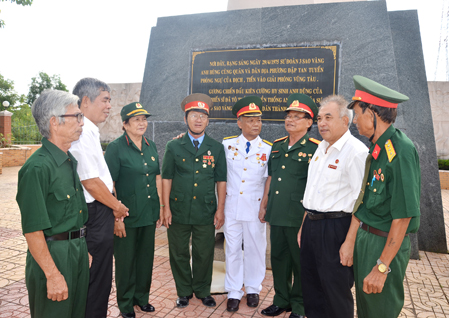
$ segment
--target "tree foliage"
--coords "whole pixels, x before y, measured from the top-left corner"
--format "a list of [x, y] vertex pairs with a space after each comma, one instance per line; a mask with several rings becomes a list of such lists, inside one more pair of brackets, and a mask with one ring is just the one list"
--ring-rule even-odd
[[40, 95], [45, 89], [53, 89], [60, 90], [68, 92], [66, 85], [61, 82], [59, 75], [50, 76], [44, 72], [39, 72], [39, 77], [33, 77], [27, 97], [27, 101], [28, 105], [32, 105], [33, 103]]
[[2, 106], [4, 101], [8, 101], [10, 104], [10, 106], [14, 106], [18, 103], [22, 103], [26, 100], [24, 95], [20, 96], [15, 92], [14, 87], [14, 82], [11, 80], [5, 79], [0, 73], [0, 111], [2, 111], [6, 109]]
[[[1, 2], [5, 2], [10, 1], [12, 3], [16, 3], [18, 5], [27, 6], [31, 6], [31, 5], [33, 2], [33, 0], [0, 0]], [[4, 21], [0, 19], [0, 28], [3, 28], [5, 24], [5, 22]], [[1, 13], [1, 9], [0, 11]]]

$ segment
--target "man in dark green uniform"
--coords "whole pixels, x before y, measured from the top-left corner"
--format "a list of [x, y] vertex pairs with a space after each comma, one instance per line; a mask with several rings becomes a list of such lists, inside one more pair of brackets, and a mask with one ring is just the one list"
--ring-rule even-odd
[[[167, 142], [162, 168], [163, 198], [164, 212], [163, 223], [168, 229], [170, 263], [176, 286], [178, 296], [177, 307], [186, 307], [194, 294], [207, 306], [211, 307], [216, 305], [214, 298], [210, 296], [215, 237], [215, 229], [219, 229], [224, 224], [224, 204], [226, 193], [226, 160], [223, 145], [209, 137], [204, 131], [208, 124], [208, 115], [213, 103], [209, 96], [202, 94], [192, 94], [185, 98], [180, 105], [185, 113], [185, 121], [188, 127], [188, 132], [181, 138]], [[190, 265], [190, 251], [189, 244], [190, 236], [192, 236], [192, 269]], [[217, 184], [218, 206], [215, 192], [215, 184]]]
[[87, 208], [82, 187], [76, 170], [77, 162], [68, 150], [72, 142], [79, 139], [83, 124], [83, 115], [77, 107], [78, 97], [66, 92], [45, 90], [33, 104], [32, 113], [43, 137], [42, 146], [27, 161], [19, 172], [17, 200], [22, 218], [22, 229], [28, 244], [26, 264], [26, 284], [28, 292], [31, 317], [80, 317], [84, 317], [89, 279], [89, 258], [85, 239], [86, 233], [84, 226], [88, 218]]
[[404, 134], [391, 125], [396, 119], [398, 103], [407, 101], [408, 97], [362, 76], [353, 76], [356, 90], [353, 101], [347, 108], [354, 109], [355, 115], [353, 122], [357, 125], [360, 134], [368, 137], [371, 142], [370, 151], [367, 160], [364, 179], [361, 192], [354, 208], [354, 215], [360, 222], [354, 249], [354, 270], [356, 293], [357, 312], [359, 318], [379, 317], [388, 318], [399, 317], [404, 301], [403, 281], [410, 254], [410, 241], [408, 234], [418, 231], [420, 219], [420, 170], [418, 154], [411, 140]]
[[105, 158], [115, 187], [117, 198], [130, 209], [128, 217], [123, 220], [116, 220], [114, 230], [115, 279], [117, 290], [117, 301], [122, 317], [127, 318], [135, 318], [134, 305], [138, 305], [143, 312], [152, 312], [156, 309], [148, 302], [152, 277], [155, 242], [155, 228], [161, 226], [159, 219], [161, 209], [159, 199], [162, 188], [158, 155], [155, 143], [143, 136], [148, 126], [147, 119], [150, 115], [140, 103], [135, 102], [122, 107], [121, 116], [123, 123], [124, 134], [109, 144], [105, 154]]
[[[293, 94], [288, 97], [285, 121], [285, 127], [289, 135], [274, 142], [268, 164], [268, 178], [266, 183], [264, 197], [262, 201], [259, 217], [261, 221], [269, 222], [271, 227], [270, 237], [271, 243], [271, 262], [274, 282], [275, 294], [272, 305], [263, 310], [262, 314], [268, 316], [276, 316], [286, 311], [292, 311], [290, 318], [304, 317], [304, 309], [300, 277], [300, 251], [297, 240], [297, 235], [302, 223], [304, 212], [302, 201], [306, 184], [309, 163], [320, 141], [308, 137], [309, 132], [318, 112], [318, 108], [311, 98], [303, 94]], [[292, 286], [292, 272], [294, 277]]]

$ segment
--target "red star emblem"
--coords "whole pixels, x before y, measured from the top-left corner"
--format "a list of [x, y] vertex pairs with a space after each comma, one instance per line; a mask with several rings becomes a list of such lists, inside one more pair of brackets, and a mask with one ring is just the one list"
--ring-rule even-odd
[[372, 155], [375, 160], [377, 160], [378, 156], [380, 152], [381, 148], [376, 144], [376, 145], [373, 151]]

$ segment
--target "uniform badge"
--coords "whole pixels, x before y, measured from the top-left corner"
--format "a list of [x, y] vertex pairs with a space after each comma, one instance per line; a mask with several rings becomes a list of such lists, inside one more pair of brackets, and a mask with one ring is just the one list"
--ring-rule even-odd
[[335, 163], [338, 164], [339, 163], [339, 159], [336, 159]]
[[337, 166], [329, 164], [328, 168], [335, 169], [337, 169]]
[[375, 160], [377, 160], [378, 157], [381, 150], [381, 149], [376, 143], [376, 145], [373, 151], [372, 155]]
[[258, 147], [261, 147], [262, 145], [262, 143], [260, 142]]
[[155, 157], [153, 156], [151, 157], [152, 161], [155, 161]]
[[142, 105], [140, 103], [136, 103], [136, 108], [142, 108]]
[[303, 145], [307, 142], [306, 141], [304, 138], [301, 142], [301, 145]]
[[395, 149], [394, 148], [390, 139], [385, 143], [385, 147], [387, 154], [389, 162], [391, 162], [396, 155]]
[[208, 156], [212, 155], [211, 154], [211, 151], [209, 149], [207, 152]]
[[316, 161], [317, 161], [319, 157], [317, 156], [315, 160]]

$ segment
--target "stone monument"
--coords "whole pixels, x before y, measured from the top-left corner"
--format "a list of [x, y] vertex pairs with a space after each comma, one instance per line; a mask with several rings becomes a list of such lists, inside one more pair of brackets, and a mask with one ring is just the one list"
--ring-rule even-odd
[[[288, 48], [321, 48], [333, 45], [337, 47], [335, 61], [335, 93], [342, 94], [349, 100], [354, 94], [353, 75], [363, 75], [409, 96], [411, 100], [400, 105], [395, 126], [405, 132], [413, 141], [419, 153], [422, 173], [421, 216], [421, 227], [418, 234], [412, 235], [412, 257], [419, 258], [418, 249], [436, 252], [446, 252], [447, 248], [432, 120], [417, 12], [413, 11], [388, 12], [384, 1], [350, 2], [274, 7], [159, 18], [156, 27], [152, 28], [141, 93], [141, 102], [153, 116], [149, 118], [149, 126], [145, 135], [155, 141], [162, 158], [166, 143], [179, 133], [186, 131], [180, 104], [183, 98], [192, 92], [203, 92], [214, 87], [198, 84], [192, 91], [195, 72], [195, 61], [201, 52], [254, 50]], [[211, 137], [220, 140], [224, 137], [241, 133], [234, 120], [223, 116], [211, 122], [206, 131]], [[271, 117], [264, 120], [261, 137], [272, 141], [287, 134], [282, 121], [276, 121]], [[224, 95], [216, 99], [216, 106], [231, 105], [234, 96], [230, 93], [231, 102], [227, 102]], [[248, 68], [251, 73], [253, 67], [245, 64], [258, 58], [242, 58], [243, 75]], [[283, 91], [279, 100], [272, 100], [282, 107], [288, 92]], [[210, 64], [209, 70], [219, 71], [232, 69]], [[356, 128], [352, 125], [351, 132], [367, 144], [367, 139], [358, 135]], [[321, 139], [314, 124], [310, 136]], [[280, 75], [294, 79], [298, 74], [290, 75], [282, 70]], [[246, 88], [237, 79], [233, 89]], [[298, 89], [305, 89], [305, 84], [297, 81], [294, 86]], [[216, 78], [227, 78], [220, 75], [209, 76], [214, 83]], [[281, 59], [276, 57], [280, 65], [265, 67], [269, 69], [280, 67]], [[216, 89], [230, 89], [225, 87], [217, 83]], [[230, 64], [239, 63], [239, 59], [232, 59]], [[267, 88], [254, 85], [253, 89]], [[246, 81], [249, 76], [240, 76]], [[251, 95], [245, 91], [241, 95]], [[301, 59], [301, 55], [292, 58]], [[208, 81], [204, 75], [204, 84]], [[318, 94], [315, 98], [319, 102]]]
[[449, 82], [428, 82], [430, 99], [432, 110], [433, 124], [435, 137], [436, 149], [438, 159], [449, 159], [449, 109], [445, 106], [448, 105], [449, 97], [448, 93], [449, 91]]

